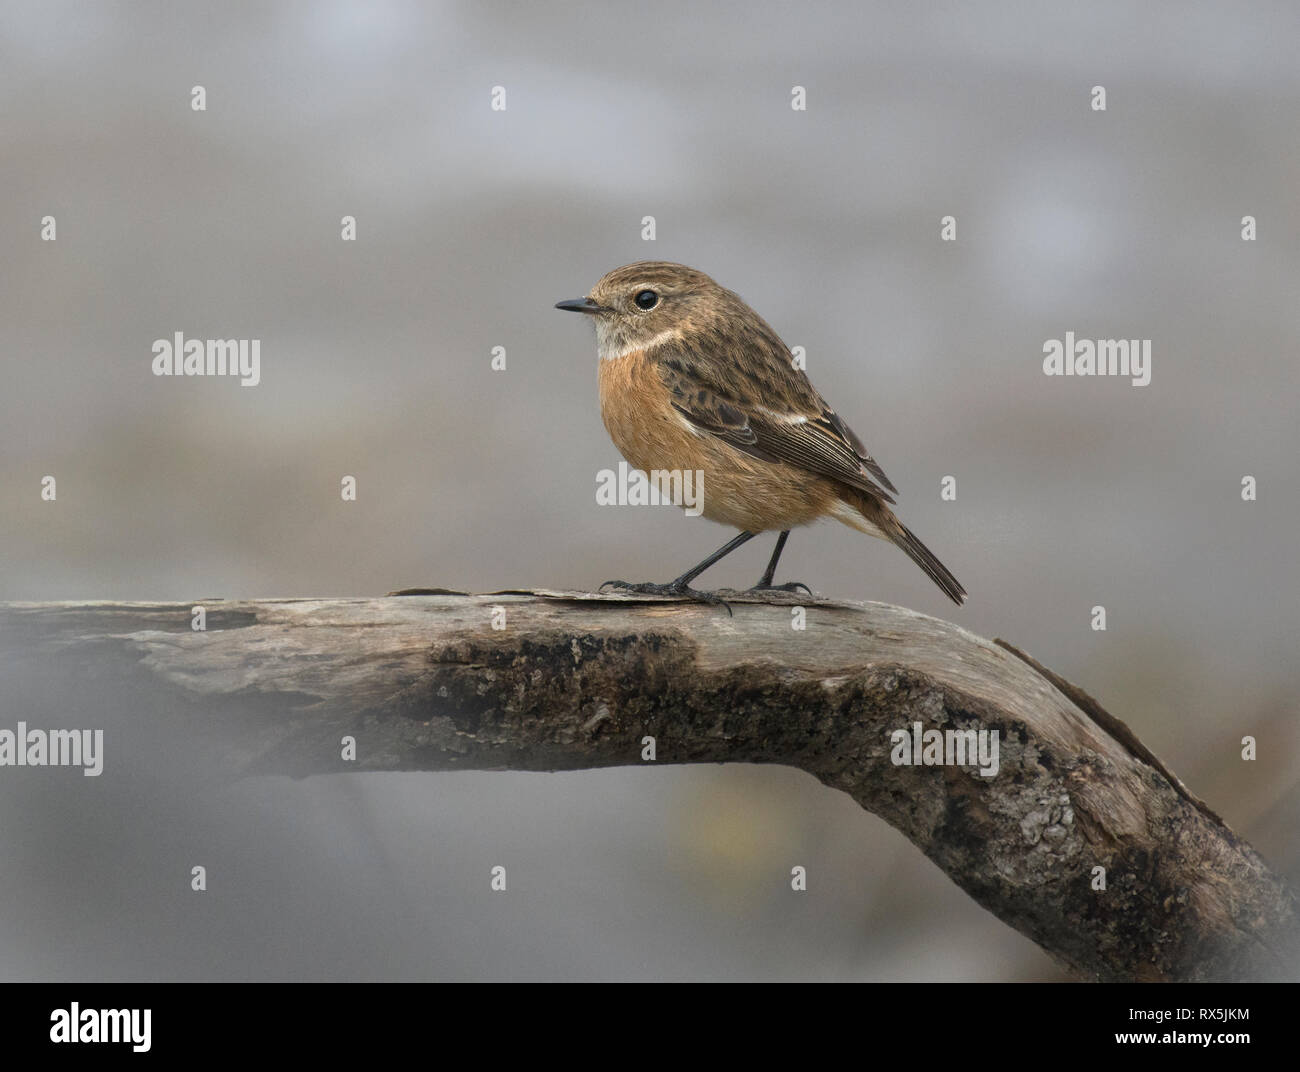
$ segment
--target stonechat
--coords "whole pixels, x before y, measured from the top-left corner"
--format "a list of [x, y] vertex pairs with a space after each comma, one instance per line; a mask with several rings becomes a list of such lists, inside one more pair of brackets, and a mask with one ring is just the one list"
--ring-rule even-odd
[[774, 585], [775, 569], [791, 529], [827, 516], [899, 546], [956, 604], [963, 604], [967, 594], [953, 575], [897, 517], [891, 508], [897, 490], [843, 419], [824, 401], [774, 330], [738, 296], [695, 269], [675, 263], [648, 261], [617, 268], [601, 278], [587, 297], [559, 302], [555, 308], [585, 313], [594, 321], [599, 355], [599, 394], [603, 421], [616, 446], [632, 466], [646, 472], [695, 472], [703, 474], [702, 515], [742, 531], [702, 562], [667, 584], [606, 582], [623, 590], [683, 596], [716, 603], [720, 597], [690, 587], [698, 575], [760, 532], [779, 531], [774, 552], [755, 590], [807, 590], [801, 582]]

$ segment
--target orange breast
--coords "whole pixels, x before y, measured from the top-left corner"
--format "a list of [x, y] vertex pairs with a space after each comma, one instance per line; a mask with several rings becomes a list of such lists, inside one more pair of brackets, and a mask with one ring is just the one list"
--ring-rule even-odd
[[643, 470], [691, 470], [703, 473], [703, 516], [751, 532], [790, 528], [806, 524], [832, 511], [840, 499], [833, 482], [796, 467], [755, 458], [707, 432], [695, 432], [671, 403], [671, 395], [645, 351], [636, 351], [620, 358], [600, 361], [598, 376], [602, 418], [613, 442], [631, 466]]
[[699, 468], [704, 460], [697, 435], [685, 426], [680, 415], [671, 405], [671, 396], [652, 363], [641, 350], [616, 359], [600, 361], [598, 373], [602, 419], [614, 443], [631, 465], [642, 470]]

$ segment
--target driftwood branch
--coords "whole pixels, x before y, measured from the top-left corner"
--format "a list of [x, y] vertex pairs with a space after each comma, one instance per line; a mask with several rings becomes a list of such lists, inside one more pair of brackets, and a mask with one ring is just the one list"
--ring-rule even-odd
[[[536, 591], [469, 596], [454, 593], [369, 599], [206, 602], [207, 630], [193, 631], [190, 604], [0, 604], [0, 634], [46, 662], [131, 680], [142, 695], [163, 695], [168, 715], [197, 727], [231, 774], [474, 769], [562, 770], [642, 764], [643, 738], [654, 737], [658, 763], [762, 762], [795, 766], [845, 793], [904, 833], [972, 897], [1082, 977], [1106, 980], [1288, 979], [1294, 970], [1297, 913], [1292, 893], [1258, 856], [1094, 700], [1016, 649], [896, 606], [788, 599], [806, 609], [805, 629], [793, 628], [793, 606], [737, 596], [731, 609], [642, 597]], [[997, 729], [1001, 740], [997, 774], [985, 778], [974, 765], [900, 766], [891, 761], [891, 734], [918, 724], [925, 729]], [[341, 758], [343, 737], [356, 738], [356, 760]]]

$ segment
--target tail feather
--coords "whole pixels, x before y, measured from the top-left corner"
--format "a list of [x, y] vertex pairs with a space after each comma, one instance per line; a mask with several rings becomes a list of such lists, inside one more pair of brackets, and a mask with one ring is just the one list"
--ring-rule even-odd
[[892, 526], [888, 537], [907, 554], [954, 603], [962, 606], [968, 594], [954, 576], [920, 540], [904, 525], [895, 519], [896, 529]]
[[955, 604], [962, 605], [968, 594], [952, 574], [922, 542], [902, 523], [888, 506], [878, 498], [855, 489], [851, 492], [842, 491], [840, 501], [830, 512], [831, 516], [858, 530], [893, 543], [900, 547]]

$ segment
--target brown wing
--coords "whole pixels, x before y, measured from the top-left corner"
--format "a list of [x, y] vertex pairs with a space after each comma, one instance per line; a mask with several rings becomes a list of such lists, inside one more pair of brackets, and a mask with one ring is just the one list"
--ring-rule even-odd
[[829, 408], [802, 371], [791, 366], [789, 352], [774, 334], [753, 340], [758, 344], [746, 354], [747, 360], [731, 369], [724, 385], [713, 363], [673, 344], [657, 347], [654, 355], [660, 374], [673, 397], [673, 405], [696, 427], [716, 435], [749, 454], [766, 460], [785, 462], [846, 483], [890, 504], [895, 488], [840, 417]]
[[888, 478], [882, 469], [868, 453], [865, 446], [848, 425], [832, 410], [826, 407], [822, 416], [829, 420], [835, 429], [849, 444], [871, 475], [891, 492], [897, 494], [897, 489]]
[[706, 387], [675, 363], [671, 366], [659, 365], [660, 374], [671, 394], [673, 407], [699, 429], [713, 434], [745, 452], [768, 461], [778, 461], [779, 457], [764, 450], [759, 446], [757, 434], [750, 424], [748, 415], [716, 391]]

